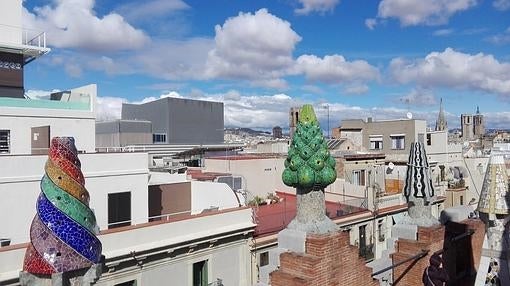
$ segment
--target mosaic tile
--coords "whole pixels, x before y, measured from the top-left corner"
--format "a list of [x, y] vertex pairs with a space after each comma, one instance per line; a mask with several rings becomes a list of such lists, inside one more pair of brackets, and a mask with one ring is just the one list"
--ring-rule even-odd
[[68, 245], [53, 235], [51, 230], [47, 228], [37, 215], [32, 222], [30, 233], [32, 244], [42, 258], [58, 272], [62, 272], [89, 267], [93, 264], [90, 261], [81, 255]]
[[93, 233], [97, 233], [95, 216], [89, 207], [57, 186], [45, 175], [41, 181], [41, 189], [47, 199], [51, 201], [55, 207], [56, 207], [64, 213], [70, 218], [81, 225], [86, 228]]
[[45, 168], [45, 174], [40, 182], [41, 191], [36, 206], [37, 213], [32, 222], [30, 232], [31, 241], [25, 255], [23, 270], [30, 273], [47, 275], [58, 272], [65, 272], [88, 267], [100, 261], [102, 248], [100, 242], [95, 235], [99, 231], [94, 214], [89, 207], [89, 192], [84, 188], [85, 182], [73, 137], [56, 137], [52, 139]]
[[84, 178], [82, 173], [80, 169], [70, 161], [67, 160], [61, 157], [58, 157], [54, 158], [50, 158], [50, 159], [56, 166], [81, 185], [84, 186]]
[[42, 222], [51, 230], [54, 235], [77, 251], [79, 253], [88, 259], [93, 262], [98, 262], [101, 254], [101, 243], [93, 234], [69, 218], [52, 204], [42, 193], [37, 200], [37, 212]]
[[37, 251], [31, 243], [30, 243], [25, 254], [23, 269], [24, 271], [29, 272], [35, 274], [40, 274], [49, 275], [57, 271], [45, 260], [43, 258]]
[[51, 179], [53, 183], [73, 196], [84, 203], [84, 204], [88, 205], [89, 201], [89, 194], [85, 188], [61, 170], [50, 160], [46, 161], [45, 169], [46, 175]]

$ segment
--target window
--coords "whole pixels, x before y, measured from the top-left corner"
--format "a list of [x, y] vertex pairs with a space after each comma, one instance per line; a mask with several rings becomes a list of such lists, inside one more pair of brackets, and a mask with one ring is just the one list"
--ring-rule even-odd
[[401, 150], [405, 149], [405, 136], [401, 135], [391, 135], [392, 145], [392, 149], [395, 150]]
[[360, 186], [365, 186], [365, 170], [354, 170], [352, 174], [352, 184]]
[[382, 150], [383, 148], [383, 139], [382, 135], [378, 135], [374, 136], [370, 136], [370, 149], [373, 150]]
[[10, 153], [10, 130], [0, 130], [0, 154], [5, 153]]
[[204, 261], [197, 262], [193, 264], [193, 286], [207, 286], [208, 284], [207, 262], [207, 261], [208, 260], [204, 260]]
[[153, 136], [153, 143], [166, 143], [166, 133], [154, 133]]
[[429, 134], [431, 133], [427, 134], [427, 145], [430, 146], [431, 146], [432, 141], [431, 138], [431, 134]]
[[383, 225], [383, 220], [381, 219], [382, 220], [378, 220], [377, 228], [378, 230], [378, 239], [380, 242], [384, 242], [385, 240], [385, 231]]
[[464, 199], [462, 195], [460, 197], [460, 205], [464, 205]]
[[226, 184], [232, 189], [236, 191], [242, 189], [242, 177], [238, 176], [224, 176], [222, 177], [218, 177], [217, 181], [221, 183], [225, 183]]
[[131, 192], [123, 192], [121, 193], [116, 193], [108, 194], [108, 229], [113, 228], [131, 225]]
[[135, 286], [137, 285], [135, 280], [130, 280], [132, 281], [122, 282], [124, 283], [115, 284], [115, 286]]
[[259, 267], [265, 266], [269, 264], [269, 252], [267, 251], [260, 254], [259, 266], [261, 266]]

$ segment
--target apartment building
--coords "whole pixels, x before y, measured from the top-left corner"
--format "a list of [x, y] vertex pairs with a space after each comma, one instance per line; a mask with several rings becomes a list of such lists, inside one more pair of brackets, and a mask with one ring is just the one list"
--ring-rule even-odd
[[406, 162], [409, 152], [410, 144], [417, 141], [424, 142], [427, 129], [425, 120], [411, 119], [383, 120], [375, 121], [370, 117], [366, 121], [362, 119], [350, 119], [341, 121], [341, 125], [335, 133], [340, 138], [347, 138], [356, 144], [358, 144], [368, 151], [386, 154], [388, 160]]

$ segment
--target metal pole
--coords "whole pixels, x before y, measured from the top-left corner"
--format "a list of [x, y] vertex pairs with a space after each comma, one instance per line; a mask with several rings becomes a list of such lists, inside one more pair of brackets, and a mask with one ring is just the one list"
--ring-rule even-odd
[[327, 134], [327, 139], [330, 139], [330, 127], [329, 112], [329, 104], [325, 106], [327, 106], [327, 129], [328, 127]]
[[372, 277], [383, 273], [387, 271], [397, 267], [410, 261], [414, 260], [418, 260], [426, 256], [429, 252], [429, 250], [422, 250], [421, 252], [400, 262], [397, 263], [373, 273], [372, 276]]

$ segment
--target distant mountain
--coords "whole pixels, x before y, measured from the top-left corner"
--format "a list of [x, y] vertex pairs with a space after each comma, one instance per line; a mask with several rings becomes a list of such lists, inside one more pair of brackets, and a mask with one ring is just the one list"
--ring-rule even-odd
[[272, 134], [272, 132], [268, 131], [256, 130], [249, 128], [225, 128], [225, 132], [232, 134], [248, 134], [251, 136], [267, 136]]

